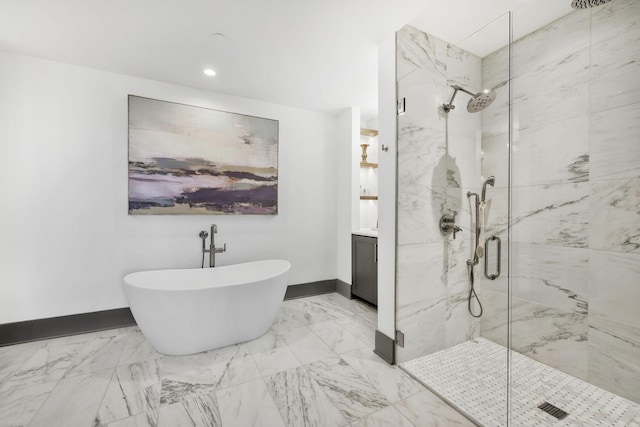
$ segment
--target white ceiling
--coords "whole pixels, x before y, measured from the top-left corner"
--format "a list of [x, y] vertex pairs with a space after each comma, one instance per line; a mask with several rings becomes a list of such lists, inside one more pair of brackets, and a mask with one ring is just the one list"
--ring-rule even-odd
[[[248, 0], [0, 0], [0, 49], [120, 73], [317, 111], [334, 112], [349, 106], [361, 107], [363, 120], [377, 116], [377, 45], [408, 22], [448, 42], [457, 43], [507, 11], [529, 3], [566, 3], [567, 9], [570, 0]], [[201, 70], [209, 66], [219, 73], [214, 78], [206, 77]], [[554, 19], [544, 16], [545, 23]], [[220, 32], [227, 37], [216, 37]]]

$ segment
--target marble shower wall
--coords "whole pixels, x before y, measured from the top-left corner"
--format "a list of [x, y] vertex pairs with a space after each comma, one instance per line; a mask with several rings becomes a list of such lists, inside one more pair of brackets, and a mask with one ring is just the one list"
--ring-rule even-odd
[[[466, 260], [470, 257], [472, 224], [466, 192], [470, 190], [477, 191], [480, 178], [479, 157], [481, 116], [466, 113], [466, 95], [460, 94], [456, 99], [457, 109], [447, 115], [442, 110], [442, 104], [448, 100], [452, 92], [448, 84], [458, 84], [477, 91], [481, 85], [481, 59], [407, 25], [397, 33], [397, 62], [398, 98], [406, 98], [406, 113], [398, 117], [397, 265], [396, 278], [397, 328], [405, 334], [405, 348], [397, 348], [397, 361], [402, 362], [443, 349], [479, 335], [479, 322], [467, 314], [467, 271]], [[439, 219], [445, 213], [456, 213], [456, 223], [464, 229], [453, 241], [453, 236], [442, 236], [439, 230]]]
[[[616, 0], [601, 7], [575, 11], [515, 42], [512, 47], [513, 133], [512, 160], [512, 345], [517, 351], [634, 401], [640, 402], [640, 202], [640, 37], [640, 3], [636, 0]], [[499, 103], [492, 113], [483, 115], [483, 175], [507, 176], [504, 147], [507, 130], [495, 125], [507, 114], [507, 103]], [[506, 325], [505, 282], [489, 283], [482, 284], [486, 315], [482, 318], [482, 335], [504, 344]], [[491, 86], [496, 74], [507, 63], [507, 52], [505, 48], [483, 59], [484, 86]], [[495, 206], [491, 226], [498, 232], [504, 229], [506, 206]], [[516, 15], [513, 26], [520, 24]]]

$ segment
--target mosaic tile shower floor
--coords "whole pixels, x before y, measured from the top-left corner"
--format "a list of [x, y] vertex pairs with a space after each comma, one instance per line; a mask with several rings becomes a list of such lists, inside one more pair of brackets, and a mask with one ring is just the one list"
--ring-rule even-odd
[[[576, 378], [515, 352], [509, 353], [506, 348], [483, 338], [478, 338], [447, 349], [400, 364], [402, 368], [452, 405], [485, 427], [507, 426], [506, 398], [507, 394], [507, 358], [511, 356], [512, 376], [512, 404], [510, 426], [640, 426], [640, 405]], [[558, 420], [537, 407], [546, 401], [569, 413], [565, 418]]]

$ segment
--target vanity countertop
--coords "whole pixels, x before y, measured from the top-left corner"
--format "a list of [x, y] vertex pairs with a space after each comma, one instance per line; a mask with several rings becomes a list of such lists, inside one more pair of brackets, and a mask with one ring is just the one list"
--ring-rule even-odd
[[378, 237], [378, 230], [374, 230], [374, 229], [369, 228], [367, 229], [361, 229], [357, 231], [353, 231], [352, 234], [370, 237]]

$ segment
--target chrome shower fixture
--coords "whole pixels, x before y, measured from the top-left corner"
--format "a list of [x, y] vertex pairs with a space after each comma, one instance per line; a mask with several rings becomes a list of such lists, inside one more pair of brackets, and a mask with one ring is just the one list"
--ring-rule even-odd
[[477, 93], [473, 93], [458, 85], [451, 85], [454, 91], [449, 102], [443, 105], [444, 112], [447, 113], [456, 108], [453, 102], [458, 91], [461, 91], [472, 96], [467, 105], [467, 112], [473, 113], [481, 111], [488, 107], [496, 98], [496, 92], [492, 89], [485, 89]]
[[588, 8], [595, 7], [606, 4], [607, 3], [612, 0], [573, 0], [570, 6], [574, 9], [584, 9]]

